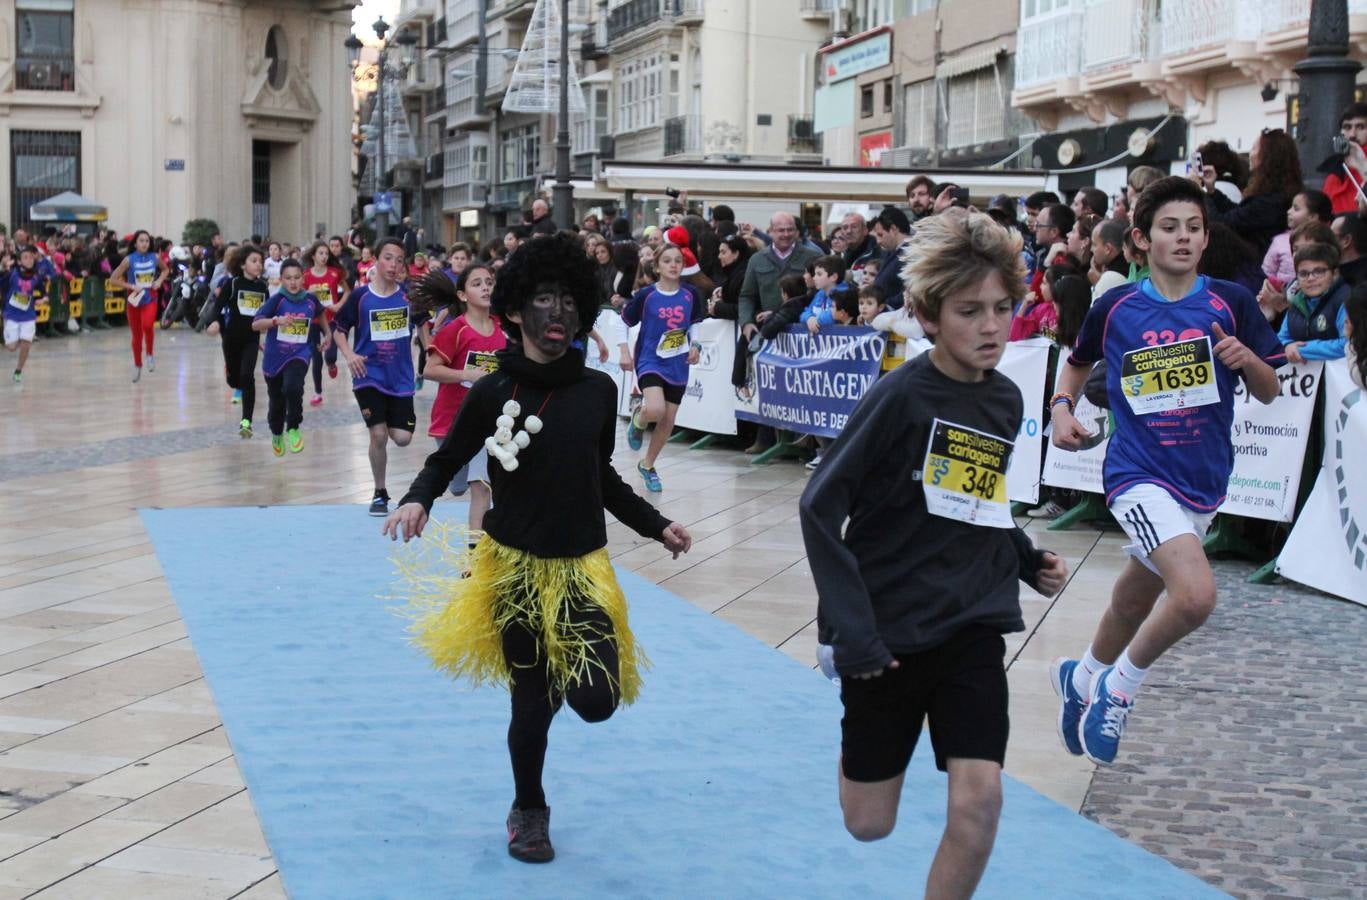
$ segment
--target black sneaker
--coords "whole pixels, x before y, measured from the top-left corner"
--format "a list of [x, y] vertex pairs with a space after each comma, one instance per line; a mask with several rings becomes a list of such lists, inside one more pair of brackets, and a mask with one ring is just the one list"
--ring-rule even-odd
[[389, 515], [389, 504], [388, 497], [381, 494], [376, 494], [369, 506], [369, 515], [377, 517], [383, 517]]
[[550, 812], [549, 808], [521, 810], [515, 807], [510, 810], [507, 822], [509, 856], [522, 862], [531, 863], [544, 863], [552, 861], [555, 855], [549, 836], [549, 824]]

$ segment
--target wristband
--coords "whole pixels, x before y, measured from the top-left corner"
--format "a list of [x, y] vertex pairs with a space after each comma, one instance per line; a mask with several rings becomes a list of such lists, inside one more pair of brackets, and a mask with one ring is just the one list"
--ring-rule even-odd
[[1074, 411], [1075, 407], [1075, 400], [1074, 396], [1065, 392], [1058, 392], [1051, 397], [1049, 406], [1052, 413], [1053, 408], [1061, 404], [1067, 404], [1070, 413]]

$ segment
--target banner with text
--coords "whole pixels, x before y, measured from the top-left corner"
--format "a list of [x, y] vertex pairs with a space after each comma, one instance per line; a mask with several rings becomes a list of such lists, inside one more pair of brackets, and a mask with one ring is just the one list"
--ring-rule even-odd
[[883, 333], [867, 327], [843, 327], [824, 330], [813, 336], [802, 326], [792, 326], [765, 345], [755, 359], [755, 375], [758, 413], [751, 412], [745, 404], [736, 404], [735, 414], [743, 418], [776, 428], [824, 437], [834, 437], [839, 434], [859, 400], [879, 376], [886, 340]]
[[1324, 365], [1325, 401], [1325, 450], [1316, 483], [1278, 559], [1277, 570], [1283, 577], [1367, 606], [1367, 468], [1361, 461], [1367, 453], [1367, 392], [1350, 378], [1348, 364], [1342, 359]]
[[1023, 416], [1007, 475], [1007, 489], [1009, 500], [1034, 504], [1039, 502], [1040, 474], [1044, 447], [1041, 413], [1044, 403], [1044, 387], [1051, 342], [1041, 337], [1028, 340], [1009, 342], [997, 370], [1011, 379], [1020, 390], [1023, 401]]
[[736, 330], [734, 321], [714, 318], [702, 321], [693, 327], [692, 334], [701, 346], [698, 363], [690, 367], [688, 386], [676, 417], [676, 426], [710, 433], [736, 435], [736, 392], [731, 382], [736, 349]]

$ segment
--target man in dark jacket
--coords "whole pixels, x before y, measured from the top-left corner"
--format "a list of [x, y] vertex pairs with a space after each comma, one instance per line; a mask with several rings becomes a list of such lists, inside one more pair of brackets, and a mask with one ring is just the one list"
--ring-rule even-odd
[[873, 235], [869, 233], [869, 227], [864, 216], [856, 212], [850, 212], [843, 217], [841, 226], [846, 240], [846, 249], [844, 253], [848, 281], [858, 286], [860, 274], [868, 261], [880, 258], [882, 254], [877, 241]]
[[751, 256], [740, 292], [739, 320], [748, 339], [758, 332], [757, 322], [769, 316], [781, 306], [783, 300], [778, 282], [787, 275], [803, 275], [808, 263], [815, 261], [822, 254], [798, 244], [798, 224], [791, 213], [778, 212], [771, 218], [769, 232], [772, 242], [764, 251]]
[[873, 233], [882, 254], [880, 265], [873, 285], [881, 291], [884, 302], [889, 309], [898, 309], [904, 305], [904, 285], [901, 274], [904, 261], [902, 254], [906, 243], [910, 238], [911, 226], [905, 213], [897, 207], [885, 207], [874, 222]]

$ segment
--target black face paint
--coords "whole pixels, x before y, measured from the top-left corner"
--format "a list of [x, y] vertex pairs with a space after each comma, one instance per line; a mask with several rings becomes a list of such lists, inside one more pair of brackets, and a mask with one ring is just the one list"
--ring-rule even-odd
[[568, 349], [580, 327], [580, 318], [574, 299], [568, 294], [553, 290], [542, 291], [538, 290], [534, 299], [523, 306], [521, 328], [525, 342], [535, 346], [540, 353], [552, 359], [558, 358]]

